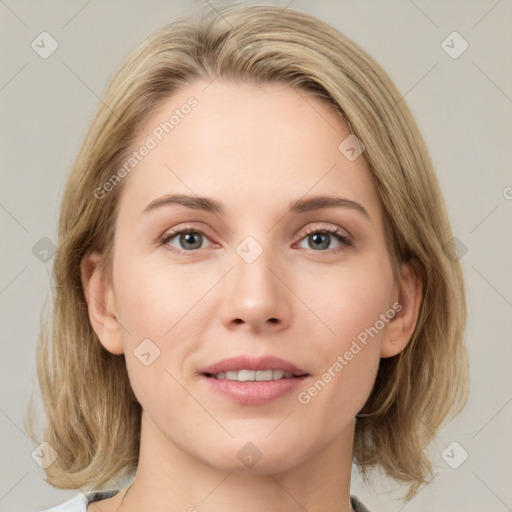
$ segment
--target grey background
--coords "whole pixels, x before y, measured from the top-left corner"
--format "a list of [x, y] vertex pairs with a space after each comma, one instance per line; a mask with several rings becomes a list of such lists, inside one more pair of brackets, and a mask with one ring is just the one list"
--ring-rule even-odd
[[[293, 2], [273, 2], [304, 10], [336, 26], [369, 52], [384, 68], [399, 87], [417, 119], [430, 150], [444, 192], [466, 278], [469, 303], [469, 320], [466, 337], [472, 372], [470, 400], [464, 412], [440, 431], [430, 449], [437, 472], [434, 481], [406, 506], [395, 500], [401, 490], [386, 478], [375, 476], [374, 488], [364, 487], [354, 470], [351, 493], [358, 495], [372, 511], [512, 511], [511, 463], [512, 385], [509, 370], [512, 364], [512, 272], [512, 191], [511, 152], [512, 140], [512, 2], [508, 0], [442, 2], [430, 0]], [[39, 313], [50, 288], [49, 273], [52, 261], [41, 261], [42, 237], [55, 242], [61, 189], [86, 127], [110, 77], [132, 49], [155, 28], [190, 11], [198, 2], [170, 1], [31, 1], [0, 0], [0, 40], [3, 61], [0, 67], [1, 149], [0, 227], [2, 235], [0, 276], [1, 368], [0, 405], [1, 456], [0, 473], [0, 512], [35, 511], [57, 504], [75, 495], [77, 491], [53, 489], [42, 480], [43, 472], [30, 456], [34, 448], [23, 428], [22, 418], [35, 377], [35, 352]], [[43, 60], [30, 45], [43, 30], [49, 32], [59, 45], [54, 54]], [[442, 41], [455, 30], [470, 44], [458, 58], [453, 58], [442, 48]], [[470, 455], [456, 470], [450, 466], [461, 462], [464, 449]], [[458, 42], [448, 42], [455, 50], [462, 48]]]

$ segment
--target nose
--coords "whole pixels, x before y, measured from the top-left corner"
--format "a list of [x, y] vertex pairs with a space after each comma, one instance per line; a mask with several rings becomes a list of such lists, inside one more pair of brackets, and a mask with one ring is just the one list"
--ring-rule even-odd
[[287, 272], [283, 270], [283, 266], [270, 256], [271, 250], [265, 250], [256, 260], [249, 263], [235, 253], [234, 267], [225, 280], [222, 292], [224, 298], [221, 309], [221, 316], [223, 324], [229, 329], [245, 329], [251, 332], [277, 332], [287, 328], [290, 322], [291, 316], [293, 294], [287, 286]]

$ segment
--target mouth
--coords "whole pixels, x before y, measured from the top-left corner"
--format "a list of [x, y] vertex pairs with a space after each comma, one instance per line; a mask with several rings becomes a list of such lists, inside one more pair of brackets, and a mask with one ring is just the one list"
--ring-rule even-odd
[[211, 378], [232, 380], [236, 380], [242, 382], [252, 381], [256, 382], [296, 378], [308, 375], [308, 373], [289, 361], [276, 356], [268, 355], [257, 357], [246, 355], [241, 355], [224, 359], [200, 370], [201, 374]]
[[217, 379], [223, 379], [242, 382], [260, 382], [273, 381], [285, 379], [299, 378], [309, 374], [302, 374], [296, 375], [282, 369], [275, 369], [255, 370], [242, 369], [240, 370], [236, 370], [221, 372], [215, 374], [209, 373], [203, 373], [207, 377]]
[[240, 356], [223, 360], [200, 371], [200, 375], [209, 386], [209, 388], [222, 396], [240, 404], [251, 405], [263, 405], [286, 395], [297, 389], [311, 375], [289, 361], [273, 356], [266, 356], [255, 358], [248, 356]]

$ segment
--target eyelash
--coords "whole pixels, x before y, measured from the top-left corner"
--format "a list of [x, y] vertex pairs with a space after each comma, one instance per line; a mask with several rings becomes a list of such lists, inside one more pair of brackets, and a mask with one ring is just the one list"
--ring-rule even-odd
[[[320, 228], [311, 227], [313, 228], [308, 228], [300, 240], [301, 241], [309, 235], [315, 233], [329, 234], [335, 236], [341, 244], [338, 248], [334, 249], [320, 250], [316, 251], [313, 249], [309, 249], [309, 250], [320, 253], [336, 254], [348, 247], [352, 246], [353, 242], [348, 236], [342, 234], [339, 228]], [[187, 226], [181, 229], [174, 229], [165, 233], [160, 240], [160, 245], [163, 246], [178, 235], [194, 233], [203, 235], [204, 237], [209, 238], [203, 230], [189, 226]], [[189, 253], [193, 254], [200, 249], [189, 250], [187, 251], [173, 248], [170, 250], [175, 250], [182, 254], [185, 253]]]

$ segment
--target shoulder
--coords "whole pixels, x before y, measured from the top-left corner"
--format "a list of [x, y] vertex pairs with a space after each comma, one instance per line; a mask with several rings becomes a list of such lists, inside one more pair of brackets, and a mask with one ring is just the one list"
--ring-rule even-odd
[[87, 512], [87, 507], [89, 503], [112, 497], [117, 494], [120, 490], [107, 490], [105, 491], [98, 491], [85, 494], [84, 493], [80, 493], [63, 503], [54, 507], [42, 510], [39, 512]]
[[355, 496], [351, 495], [350, 497], [351, 501], [352, 508], [353, 508], [355, 512], [370, 512], [368, 508]]

